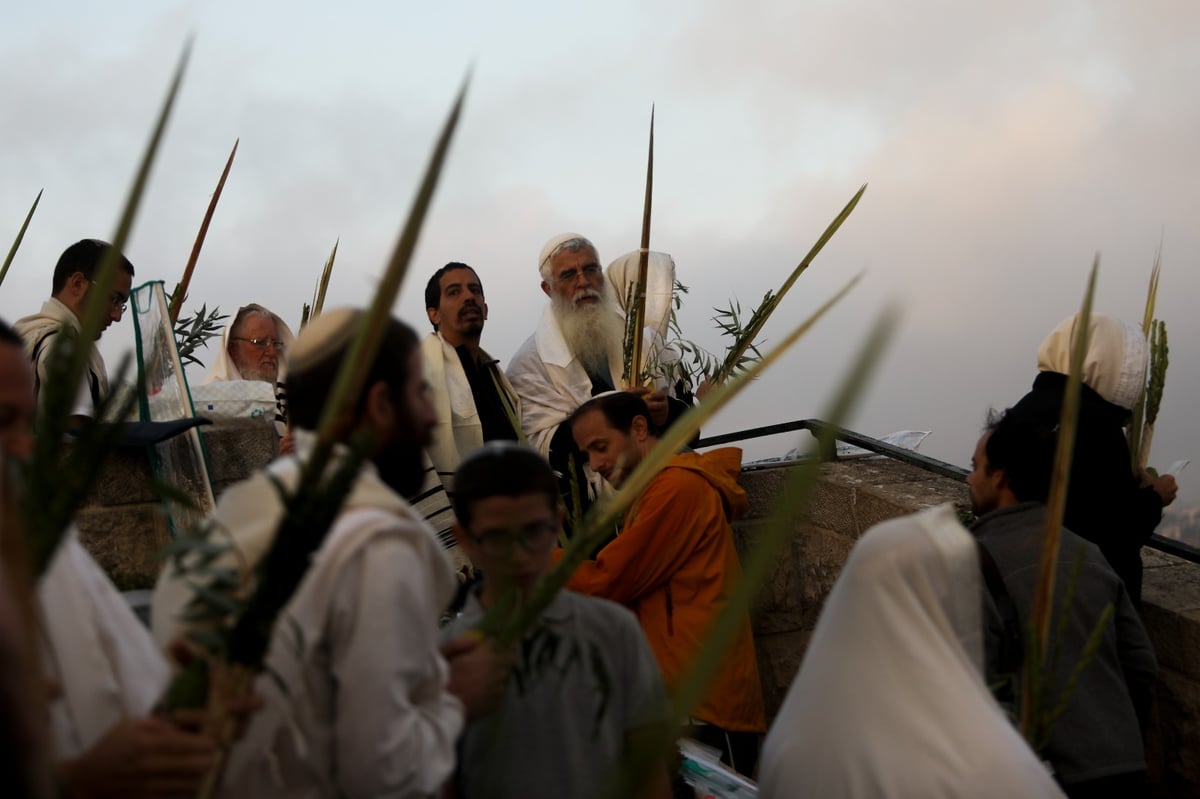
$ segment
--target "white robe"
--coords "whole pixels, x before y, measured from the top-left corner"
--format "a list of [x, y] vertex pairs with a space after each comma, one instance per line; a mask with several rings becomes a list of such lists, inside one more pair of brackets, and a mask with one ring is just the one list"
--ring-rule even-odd
[[[438, 616], [453, 594], [456, 578], [431, 529], [367, 465], [303, 580], [276, 623], [263, 672], [254, 688], [265, 702], [232, 752], [221, 795], [266, 797], [375, 796], [418, 797], [434, 793], [454, 768], [454, 743], [463, 726], [462, 704], [446, 691], [448, 667], [438, 650]], [[212, 517], [229, 531], [247, 568], [253, 568], [269, 548], [283, 510], [269, 475], [294, 488], [300, 469], [296, 455], [275, 460], [265, 471], [225, 491]], [[185, 582], [169, 566], [157, 585], [154, 603], [154, 632], [162, 641], [182, 632], [176, 619], [190, 596]], [[296, 451], [304, 458], [312, 449], [313, 435], [296, 430]]]
[[60, 685], [62, 693], [50, 706], [56, 759], [76, 758], [102, 738], [114, 726], [125, 719], [147, 717], [165, 691], [169, 677], [169, 667], [144, 626], [79, 541], [77, 530], [72, 526], [38, 584], [37, 599], [44, 624], [43, 667], [48, 677]]
[[760, 767], [760, 795], [765, 799], [800, 796], [860, 798], [895, 797], [998, 799], [1014, 797], [1062, 797], [1061, 791], [991, 696], [983, 678], [982, 587], [976, 544], [948, 504], [880, 524], [865, 534], [854, 549], [824, 607], [803, 662], [765, 742]]
[[[548, 455], [551, 441], [559, 424], [592, 396], [592, 383], [583, 365], [570, 351], [555, 317], [551, 306], [547, 304], [535, 333], [521, 345], [507, 367], [507, 376], [520, 399], [522, 428], [531, 445], [544, 456]], [[617, 339], [610, 348], [608, 361], [612, 386], [622, 388], [623, 359], [622, 341]], [[648, 361], [660, 357], [662, 342], [655, 331], [648, 328], [644, 331]], [[653, 388], [667, 392], [671, 387], [657, 381]]]

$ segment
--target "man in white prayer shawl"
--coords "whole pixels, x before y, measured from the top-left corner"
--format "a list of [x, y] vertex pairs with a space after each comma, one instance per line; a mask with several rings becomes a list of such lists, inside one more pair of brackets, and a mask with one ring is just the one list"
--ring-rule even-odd
[[[24, 317], [15, 323], [14, 328], [24, 338], [26, 355], [34, 362], [34, 391], [40, 402], [42, 383], [46, 380], [47, 357], [59, 333], [66, 329], [79, 333], [84, 309], [93, 284], [92, 279], [104, 256], [111, 248], [111, 244], [95, 239], [84, 239], [68, 247], [59, 258], [53, 273], [51, 298], [44, 303], [39, 313]], [[106, 367], [98, 349], [93, 347], [87, 373], [79, 388], [71, 416], [94, 417], [96, 408], [109, 391]], [[120, 320], [127, 306], [135, 270], [124, 256], [118, 254], [118, 267], [109, 302], [108, 315], [97, 338], [113, 323]]]
[[454, 476], [462, 459], [488, 441], [520, 439], [520, 401], [496, 359], [479, 346], [488, 311], [481, 280], [473, 268], [463, 263], [451, 262], [435, 271], [427, 283], [425, 294], [427, 315], [434, 330], [420, 342], [425, 373], [437, 417], [427, 455], [425, 481], [413, 504], [437, 533], [458, 569], [470, 563], [462, 549], [455, 543], [452, 528], [455, 520], [450, 501]]
[[293, 333], [283, 319], [263, 306], [253, 303], [239, 308], [229, 325], [222, 331], [221, 344], [213, 363], [201, 384], [191, 390], [198, 414], [208, 410], [218, 414], [247, 415], [269, 413], [281, 437], [287, 431], [287, 403], [285, 387], [287, 353], [294, 340]]
[[[439, 646], [438, 617], [456, 588], [453, 570], [432, 530], [403, 497], [417, 491], [423, 478], [422, 453], [435, 417], [428, 395], [417, 338], [412, 329], [393, 318], [388, 325], [367, 381], [341, 434], [343, 441], [360, 428], [371, 430], [377, 444], [306, 573], [275, 624], [256, 691], [265, 703], [231, 753], [221, 791], [229, 797], [425, 797], [438, 791], [454, 766], [456, 741], [466, 718], [486, 712], [502, 698], [511, 658], [469, 635]], [[296, 454], [275, 460], [266, 470], [226, 490], [210, 520], [229, 533], [237, 551], [224, 561], [245, 575], [255, 568], [272, 544], [284, 512], [277, 484], [293, 490], [316, 441], [314, 431], [361, 320], [362, 312], [346, 309], [326, 312], [304, 327], [291, 352], [287, 380]], [[180, 614], [191, 595], [189, 578], [168, 565], [156, 588], [153, 610], [155, 633], [164, 641], [178, 636]]]
[[[593, 497], [607, 492], [604, 481], [585, 467], [586, 457], [580, 456], [569, 429], [560, 424], [595, 394], [626, 388], [646, 400], [652, 423], [662, 430], [686, 410], [686, 404], [668, 396], [669, 381], [659, 378], [653, 386], [622, 386], [625, 322], [612, 285], [607, 281], [594, 244], [577, 233], [565, 233], [551, 239], [542, 249], [538, 262], [542, 291], [550, 298], [534, 334], [524, 342], [509, 364], [507, 374], [520, 399], [522, 428], [531, 445], [550, 460], [551, 466], [562, 477], [564, 497], [570, 497], [571, 470], [568, 463], [575, 461], [574, 477], [586, 510], [589, 490]], [[654, 363], [663, 347], [660, 332], [648, 327], [645, 334], [646, 363]], [[669, 301], [666, 315], [657, 314], [664, 327], [669, 316]], [[670, 281], [673, 285], [673, 261]]]
[[799, 671], [766, 738], [760, 765], [759, 795], [765, 799], [805, 796], [850, 798], [897, 797], [993, 799], [1063, 797], [1061, 790], [994, 700], [983, 678], [982, 577], [975, 540], [959, 523], [953, 506], [948, 504], [882, 523], [868, 531], [855, 546], [823, 609]]
[[[151, 713], [166, 688], [169, 672], [167, 663], [134, 613], [79, 541], [77, 530], [72, 525], [35, 589], [42, 626], [41, 666], [47, 680], [56, 686], [58, 694], [49, 705], [50, 725], [59, 782], [68, 796], [161, 796], [193, 794], [213, 761], [213, 747], [207, 738], [180, 729]], [[0, 321], [0, 457], [24, 460], [32, 454], [34, 409], [33, 374], [16, 332]]]

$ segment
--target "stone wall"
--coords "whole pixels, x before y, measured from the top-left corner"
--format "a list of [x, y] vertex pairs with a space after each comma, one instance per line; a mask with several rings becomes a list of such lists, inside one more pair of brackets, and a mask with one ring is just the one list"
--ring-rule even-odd
[[[876, 522], [949, 501], [966, 510], [969, 501], [965, 484], [895, 462], [870, 459], [825, 464], [809, 510], [793, 521], [796, 533], [765, 586], [753, 620], [769, 720], [774, 716], [799, 666], [822, 605], [856, 539]], [[1147, 737], [1147, 756], [1155, 796], [1200, 797], [1200, 565], [1146, 548], [1142, 616], [1159, 658], [1160, 672], [1151, 727]], [[740, 549], [751, 545], [791, 469], [777, 467], [743, 471], [741, 482], [751, 496], [751, 512], [736, 528]]]
[[[122, 591], [151, 588], [159, 572], [161, 551], [170, 542], [170, 530], [161, 502], [153, 490], [150, 463], [144, 448], [118, 450], [106, 466], [95, 488], [76, 517], [81, 540]], [[244, 478], [267, 463], [277, 452], [277, 436], [272, 422], [264, 417], [255, 419], [228, 419], [200, 428], [208, 458], [214, 494], [218, 494], [228, 485]]]
[[[774, 717], [797, 670], [823, 604], [858, 536], [880, 521], [950, 501], [965, 509], [969, 503], [966, 485], [902, 463], [884, 460], [862, 459], [825, 464], [809, 508], [793, 521], [797, 532], [764, 588], [753, 621], [769, 721]], [[743, 471], [741, 483], [750, 496], [751, 510], [735, 527], [739, 548], [744, 552], [768, 517], [774, 500], [794, 469], [785, 466]]]

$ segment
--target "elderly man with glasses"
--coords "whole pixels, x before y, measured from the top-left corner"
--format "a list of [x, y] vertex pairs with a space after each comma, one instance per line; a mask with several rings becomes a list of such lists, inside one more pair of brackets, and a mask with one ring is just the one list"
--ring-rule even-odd
[[[268, 414], [272, 416], [278, 433], [283, 437], [287, 429], [287, 401], [284, 387], [287, 352], [293, 340], [293, 333], [283, 319], [263, 306], [253, 303], [239, 308], [228, 327], [223, 331], [220, 350], [202, 384], [191, 390], [197, 413], [240, 416]], [[242, 381], [234, 386], [231, 381]]]
[[[25, 349], [35, 366], [35, 389], [40, 407], [42, 399], [41, 387], [47, 378], [47, 357], [59, 333], [68, 328], [78, 334], [81, 330], [81, 321], [95, 274], [104, 256], [112, 248], [109, 243], [94, 239], [84, 239], [73, 244], [62, 253], [55, 267], [52, 280], [52, 297], [43, 304], [40, 312], [18, 320], [14, 328], [25, 340]], [[80, 387], [71, 412], [72, 417], [94, 417], [103, 397], [108, 394], [108, 379], [104, 361], [97, 348], [93, 348], [87, 374]], [[132, 286], [134, 268], [128, 259], [118, 253], [118, 268], [110, 298], [109, 313], [97, 338], [113, 323], [120, 320], [125, 310]]]

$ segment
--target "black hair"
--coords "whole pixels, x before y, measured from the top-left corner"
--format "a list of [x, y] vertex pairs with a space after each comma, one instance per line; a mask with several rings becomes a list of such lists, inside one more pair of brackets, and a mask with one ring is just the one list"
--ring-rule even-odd
[[0, 342], [11, 344], [24, 348], [24, 340], [10, 325], [2, 320], [0, 320]]
[[590, 399], [574, 411], [566, 422], [571, 429], [582, 416], [592, 411], [600, 411], [610, 426], [624, 434], [630, 434], [634, 419], [639, 416], [644, 417], [649, 430], [653, 435], [657, 432], [651, 418], [648, 406], [641, 397], [629, 392], [621, 391], [601, 395]]
[[[290, 422], [299, 427], [312, 430], [316, 429], [322, 412], [353, 339], [351, 338], [342, 346], [330, 352], [321, 361], [302, 370], [290, 369], [286, 378], [289, 418]], [[411, 353], [419, 345], [415, 331], [404, 322], [391, 318], [387, 327], [377, 355], [354, 407], [356, 417], [364, 409], [367, 394], [371, 386], [381, 381], [388, 385], [395, 393], [400, 393], [410, 377], [408, 368]], [[355, 316], [355, 327], [361, 318], [361, 312]]]
[[[51, 296], [56, 296], [64, 289], [69, 278], [76, 273], [82, 273], [85, 278], [91, 280], [105, 255], [113, 247], [109, 243], [95, 239], [83, 239], [68, 247], [59, 258], [53, 273]], [[133, 277], [135, 274], [133, 265], [124, 255], [118, 254], [120, 268]]]
[[[459, 269], [465, 269], [473, 272], [482, 292], [482, 283], [473, 267], [461, 262], [450, 262], [433, 273], [425, 288], [425, 300], [427, 309], [436, 309], [440, 306], [441, 292], [440, 279], [448, 272]], [[433, 323], [433, 327], [436, 332], [439, 327]]]
[[534, 494], [543, 495], [551, 509], [557, 509], [559, 500], [557, 479], [548, 462], [532, 448], [515, 442], [499, 440], [487, 443], [468, 456], [459, 466], [454, 476], [453, 508], [459, 523], [465, 528], [469, 528], [472, 504], [494, 496], [519, 497]]
[[1003, 470], [1007, 484], [1014, 495], [1021, 502], [1033, 501], [1044, 502], [1048, 496], [1057, 444], [1058, 424], [1052, 425], [1015, 414], [1010, 410], [1001, 414], [990, 410], [985, 430], [990, 433], [984, 448], [987, 459], [987, 471], [991, 473], [998, 469]]

